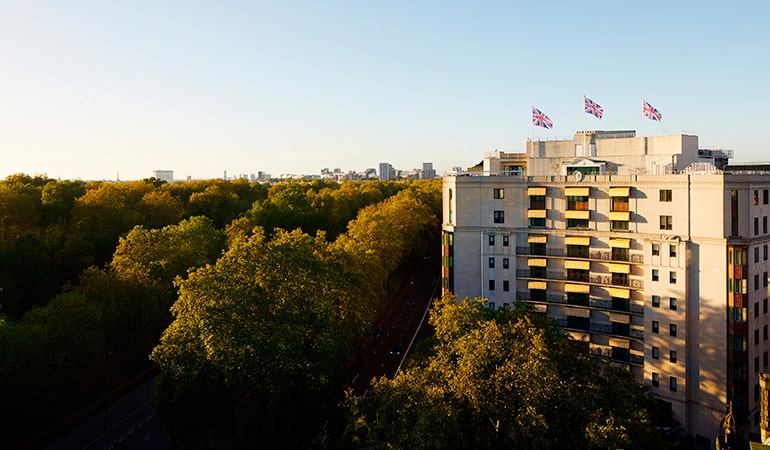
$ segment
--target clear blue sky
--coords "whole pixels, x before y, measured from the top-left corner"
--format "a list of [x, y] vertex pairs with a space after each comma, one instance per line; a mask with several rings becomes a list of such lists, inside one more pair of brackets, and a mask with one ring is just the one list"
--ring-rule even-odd
[[604, 120], [588, 117], [587, 129], [642, 129], [641, 100], [645, 98], [664, 114], [662, 124], [644, 120], [644, 134], [696, 133], [702, 146], [734, 149], [737, 161], [769, 161], [767, 126], [770, 82], [769, 2], [587, 1], [514, 2], [374, 1], [64, 1], [8, 0], [0, 4], [0, 176], [43, 173], [61, 179], [142, 179], [157, 169], [174, 169], [176, 178], [212, 178], [241, 173], [319, 173], [323, 167], [360, 170], [389, 161], [395, 168], [410, 169], [431, 161], [440, 174], [454, 166], [471, 166], [492, 150], [523, 151], [532, 133], [530, 107], [535, 104], [555, 122], [553, 130], [535, 129], [536, 137], [570, 137], [583, 127], [583, 94], [604, 106]]

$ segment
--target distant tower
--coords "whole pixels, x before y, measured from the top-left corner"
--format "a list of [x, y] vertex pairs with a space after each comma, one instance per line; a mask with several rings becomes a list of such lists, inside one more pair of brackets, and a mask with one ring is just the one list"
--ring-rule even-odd
[[432, 179], [436, 177], [436, 172], [431, 162], [423, 162], [422, 164], [422, 168], [420, 176], [421, 179]]
[[380, 180], [390, 180], [395, 178], [395, 171], [391, 164], [382, 162], [379, 165], [380, 172], [379, 177]]

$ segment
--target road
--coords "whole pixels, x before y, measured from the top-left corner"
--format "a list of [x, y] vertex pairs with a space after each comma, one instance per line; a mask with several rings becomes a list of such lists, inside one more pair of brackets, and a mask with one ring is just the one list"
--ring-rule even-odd
[[[382, 336], [369, 342], [366, 359], [352, 377], [351, 386], [357, 395], [363, 395], [368, 391], [371, 379], [383, 376], [394, 377], [401, 366], [405, 357], [419, 339], [431, 334], [427, 322], [431, 300], [439, 294], [440, 269], [437, 255], [425, 259], [415, 272], [409, 284], [405, 286], [396, 298], [391, 308], [377, 326], [383, 330]], [[403, 350], [397, 356], [390, 353], [399, 344]]]
[[174, 448], [167, 439], [158, 429], [150, 401], [152, 388], [155, 379], [154, 377], [112, 404], [105, 410], [93, 416], [47, 447], [48, 450], [88, 449], [112, 449], [135, 450], [143, 449], [154, 450], [166, 450]]

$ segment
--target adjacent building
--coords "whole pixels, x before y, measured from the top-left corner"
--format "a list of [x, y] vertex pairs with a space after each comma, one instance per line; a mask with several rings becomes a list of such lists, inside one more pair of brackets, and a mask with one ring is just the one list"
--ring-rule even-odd
[[526, 153], [496, 152], [484, 158], [482, 167], [443, 176], [443, 288], [459, 297], [487, 297], [491, 307], [512, 307], [517, 299], [532, 303], [536, 310], [559, 322], [588, 354], [624, 365], [670, 410], [671, 418], [700, 446], [712, 447], [729, 401], [744, 432], [759, 433], [760, 411], [759, 373], [768, 371], [770, 313], [768, 307], [770, 172], [761, 166], [729, 166], [732, 151], [699, 148], [697, 135], [638, 137], [634, 131], [579, 131], [571, 140], [528, 141]]

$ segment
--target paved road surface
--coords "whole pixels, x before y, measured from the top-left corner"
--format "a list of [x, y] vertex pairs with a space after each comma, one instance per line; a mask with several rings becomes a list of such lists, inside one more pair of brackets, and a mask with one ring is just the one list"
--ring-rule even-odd
[[110, 405], [108, 409], [95, 415], [78, 426], [45, 449], [51, 450], [90, 449], [116, 449], [131, 450], [135, 449], [166, 450], [174, 448], [170, 444], [165, 436], [159, 432], [156, 421], [153, 415], [150, 399], [152, 388], [155, 378], [152, 378], [124, 397]]

